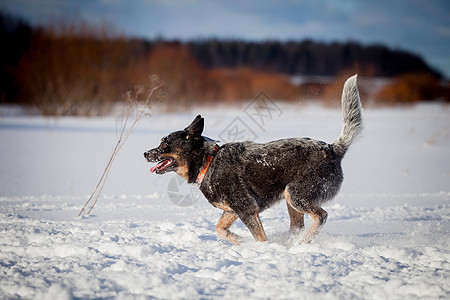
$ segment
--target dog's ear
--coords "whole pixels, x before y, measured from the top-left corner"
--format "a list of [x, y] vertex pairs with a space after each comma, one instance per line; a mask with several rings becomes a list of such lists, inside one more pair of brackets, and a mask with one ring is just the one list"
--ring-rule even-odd
[[204, 118], [201, 117], [201, 115], [198, 115], [192, 122], [189, 126], [184, 129], [189, 132], [187, 138], [193, 137], [194, 138], [199, 138], [201, 135], [203, 131], [204, 127]]

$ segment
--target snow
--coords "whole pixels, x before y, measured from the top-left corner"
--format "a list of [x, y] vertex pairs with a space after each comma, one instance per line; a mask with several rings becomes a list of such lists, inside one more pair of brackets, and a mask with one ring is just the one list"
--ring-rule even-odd
[[[235, 299], [244, 297], [259, 299], [450, 299], [450, 107], [439, 104], [422, 104], [412, 107], [365, 109], [364, 114], [365, 129], [362, 136], [352, 147], [343, 161], [345, 178], [340, 194], [324, 207], [329, 214], [328, 220], [316, 241], [311, 244], [298, 244], [300, 236], [288, 236], [289, 219], [284, 202], [260, 214], [269, 242], [256, 243], [240, 220], [230, 228], [246, 240], [241, 246], [232, 245], [216, 236], [214, 229], [221, 213], [182, 182], [174, 181], [174, 174], [158, 175], [148, 172], [153, 165], [145, 162], [143, 152], [157, 145], [162, 136], [187, 126], [198, 112], [205, 116], [206, 128], [204, 134], [212, 138], [228, 137], [224, 129], [237, 119], [248, 127], [259, 142], [286, 137], [307, 136], [330, 142], [335, 140], [341, 129], [341, 110], [309, 105], [278, 105], [282, 115], [274, 115], [261, 126], [247, 115], [244, 107], [198, 107], [188, 112], [169, 114], [156, 110], [152, 117], [143, 120], [127, 142], [115, 161], [99, 202], [90, 216], [76, 216], [97, 183], [116, 142], [116, 118], [48, 118], [0, 113], [0, 265], [0, 299], [7, 299]], [[178, 183], [180, 194], [194, 193], [188, 206], [174, 205], [169, 182]]]

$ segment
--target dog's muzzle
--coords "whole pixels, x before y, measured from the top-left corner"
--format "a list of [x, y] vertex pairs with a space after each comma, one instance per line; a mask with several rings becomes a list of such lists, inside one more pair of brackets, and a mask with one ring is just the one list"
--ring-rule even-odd
[[176, 170], [176, 163], [174, 158], [170, 156], [163, 156], [159, 155], [161, 154], [158, 148], [147, 151], [147, 152], [144, 153], [144, 156], [148, 162], [157, 163], [157, 165], [156, 165], [150, 169], [150, 172], [153, 173], [159, 174], [163, 174], [169, 171], [173, 171]]
[[145, 159], [149, 162], [153, 162], [157, 160], [157, 156], [155, 152], [157, 151], [154, 150], [150, 150], [146, 152], [144, 152], [144, 155], [143, 153]]

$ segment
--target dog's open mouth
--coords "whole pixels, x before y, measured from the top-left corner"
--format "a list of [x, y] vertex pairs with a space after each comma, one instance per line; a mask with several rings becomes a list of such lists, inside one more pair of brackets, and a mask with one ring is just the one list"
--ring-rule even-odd
[[167, 168], [173, 165], [174, 163], [174, 159], [172, 158], [167, 158], [161, 161], [156, 165], [150, 169], [150, 171], [151, 173], [156, 172], [157, 174], [161, 172]]

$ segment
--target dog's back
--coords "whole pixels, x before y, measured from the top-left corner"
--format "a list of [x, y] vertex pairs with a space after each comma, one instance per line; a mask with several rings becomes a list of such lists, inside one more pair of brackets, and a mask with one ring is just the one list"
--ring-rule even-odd
[[292, 138], [274, 141], [263, 144], [248, 142], [227, 144], [222, 147], [211, 166], [211, 176], [207, 179], [211, 182], [220, 182], [221, 184], [214, 189], [214, 195], [209, 198], [218, 199], [232, 189], [236, 195], [242, 193], [251, 194], [258, 204], [260, 212], [282, 199], [286, 186], [292, 186], [298, 189], [304, 189], [304, 193], [315, 193], [314, 198], [309, 195], [304, 198], [313, 200], [320, 204], [330, 199], [338, 192], [342, 179], [342, 173], [340, 162], [342, 157], [336, 154], [332, 145], [319, 141], [307, 138]]

